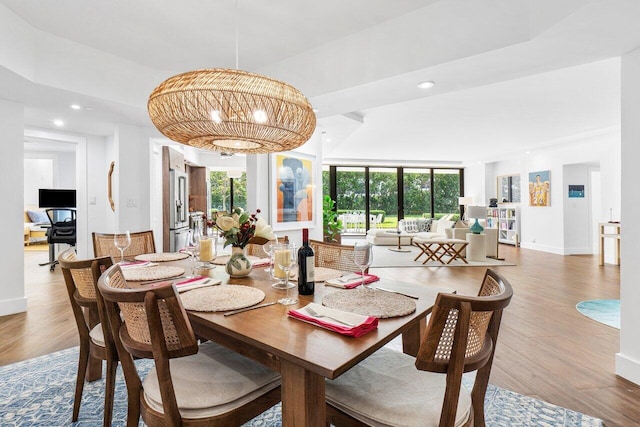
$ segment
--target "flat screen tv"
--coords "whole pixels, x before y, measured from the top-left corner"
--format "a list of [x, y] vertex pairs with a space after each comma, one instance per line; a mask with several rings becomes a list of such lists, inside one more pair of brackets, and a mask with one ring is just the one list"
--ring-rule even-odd
[[39, 189], [39, 208], [76, 208], [76, 190], [70, 189]]

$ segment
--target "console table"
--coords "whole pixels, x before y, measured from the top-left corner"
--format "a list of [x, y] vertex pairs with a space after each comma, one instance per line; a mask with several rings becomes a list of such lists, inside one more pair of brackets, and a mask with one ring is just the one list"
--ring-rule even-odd
[[[599, 265], [602, 266], [604, 265], [604, 253], [605, 239], [608, 238], [614, 239], [615, 254], [614, 263], [616, 265], [620, 265], [620, 255], [621, 223], [614, 223], [608, 222], [606, 223], [599, 223]], [[607, 230], [607, 228], [613, 228], [613, 230]]]

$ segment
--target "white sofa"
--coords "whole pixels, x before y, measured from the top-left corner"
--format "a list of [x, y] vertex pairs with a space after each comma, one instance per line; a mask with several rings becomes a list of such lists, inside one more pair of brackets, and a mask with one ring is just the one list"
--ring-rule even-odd
[[[447, 237], [445, 230], [453, 226], [454, 222], [444, 218], [439, 220], [419, 219], [404, 219], [399, 221], [399, 229], [409, 236], [401, 237], [401, 245], [410, 245], [414, 237], [419, 237], [424, 239], [443, 238]], [[370, 229], [367, 233], [366, 240], [374, 245], [383, 245], [390, 246], [399, 244], [397, 235], [393, 234], [394, 229], [385, 229], [379, 228], [377, 229]]]

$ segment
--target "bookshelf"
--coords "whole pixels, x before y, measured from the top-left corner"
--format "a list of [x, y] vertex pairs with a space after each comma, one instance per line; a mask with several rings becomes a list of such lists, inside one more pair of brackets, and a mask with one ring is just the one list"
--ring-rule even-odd
[[[515, 206], [500, 206], [496, 208], [491, 207], [487, 208], [487, 227], [498, 229], [498, 241], [501, 243], [510, 244], [518, 246], [520, 239], [520, 211], [519, 206]], [[517, 235], [517, 238], [513, 238]]]

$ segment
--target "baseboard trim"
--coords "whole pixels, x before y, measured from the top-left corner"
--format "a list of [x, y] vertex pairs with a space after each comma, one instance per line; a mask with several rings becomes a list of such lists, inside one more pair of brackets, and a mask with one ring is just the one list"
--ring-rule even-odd
[[27, 297], [17, 298], [18, 299], [6, 300], [0, 301], [0, 316], [2, 316], [26, 312], [27, 308]]
[[616, 358], [615, 371], [617, 375], [623, 378], [636, 384], [640, 385], [640, 363], [636, 360], [631, 359], [620, 353], [616, 353]]

